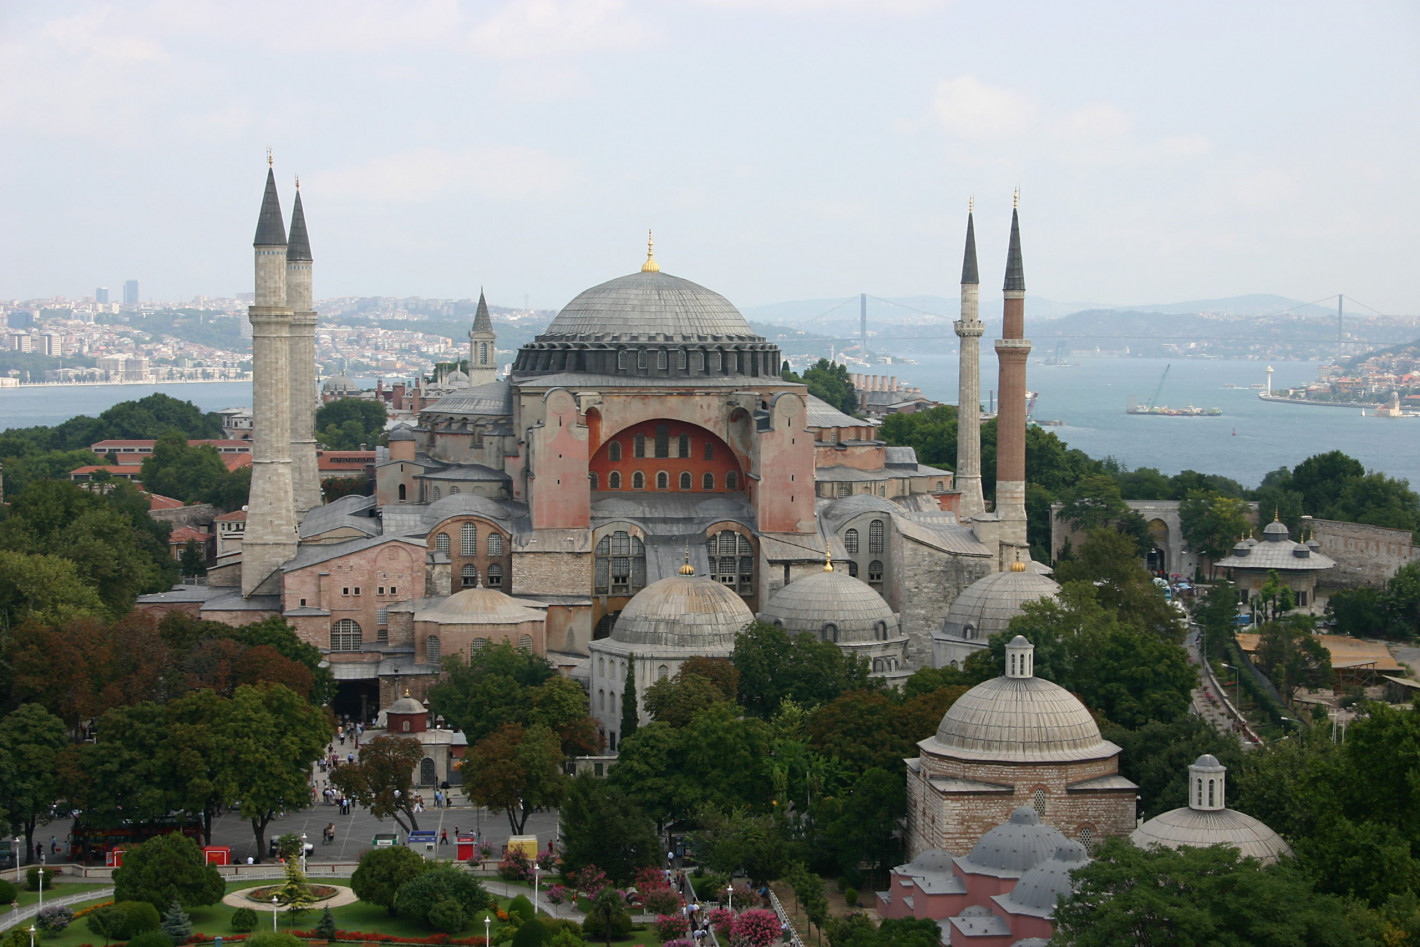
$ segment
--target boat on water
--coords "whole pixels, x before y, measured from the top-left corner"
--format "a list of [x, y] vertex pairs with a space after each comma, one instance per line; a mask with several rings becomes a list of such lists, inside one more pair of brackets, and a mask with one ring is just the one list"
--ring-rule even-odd
[[1223, 415], [1221, 409], [1216, 407], [1203, 408], [1190, 405], [1175, 408], [1165, 405], [1142, 405], [1132, 402], [1125, 411], [1130, 414], [1182, 417], [1214, 417]]

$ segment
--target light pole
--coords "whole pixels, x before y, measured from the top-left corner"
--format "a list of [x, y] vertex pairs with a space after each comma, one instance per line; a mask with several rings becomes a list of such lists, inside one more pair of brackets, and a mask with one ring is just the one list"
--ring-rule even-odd
[[489, 945], [491, 938], [490, 930], [491, 926], [491, 917], [485, 914], [485, 947]]
[[303, 832], [300, 839], [301, 849], [299, 863], [300, 868], [303, 873], [307, 870], [307, 834]]
[[30, 943], [31, 947], [35, 947], [35, 943], [36, 927], [33, 921], [29, 929], [30, 939]]
[[278, 912], [279, 904], [277, 896], [273, 895], [272, 899], [273, 913], [273, 932], [277, 931], [278, 917]]
[[540, 866], [535, 860], [534, 867], [534, 871], [535, 879], [533, 905], [535, 916], [538, 910], [540, 878]]
[[43, 911], [43, 896], [45, 873], [43, 862], [42, 861], [37, 875], [39, 884], [38, 891], [38, 910]]
[[18, 885], [21, 878], [21, 847], [20, 849], [21, 839], [17, 836], [14, 840], [14, 845], [13, 852], [15, 857], [16, 881]]

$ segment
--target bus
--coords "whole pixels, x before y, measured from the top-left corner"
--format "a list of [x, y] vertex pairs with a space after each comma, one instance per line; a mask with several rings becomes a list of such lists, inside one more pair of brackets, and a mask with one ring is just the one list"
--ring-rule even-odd
[[192, 839], [200, 845], [202, 837], [200, 820], [179, 816], [166, 816], [155, 819], [137, 822], [125, 822], [116, 826], [104, 827], [86, 825], [81, 817], [74, 822], [69, 838], [70, 860], [87, 864], [94, 862], [109, 863], [113, 849], [130, 850], [145, 841], [162, 834], [180, 833]]

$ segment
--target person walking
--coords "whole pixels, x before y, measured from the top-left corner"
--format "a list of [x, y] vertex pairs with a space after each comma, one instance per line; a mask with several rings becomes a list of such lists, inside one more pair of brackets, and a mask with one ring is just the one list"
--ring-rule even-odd
[[440, 845], [449, 845], [448, 834], [447, 829], [441, 830]]

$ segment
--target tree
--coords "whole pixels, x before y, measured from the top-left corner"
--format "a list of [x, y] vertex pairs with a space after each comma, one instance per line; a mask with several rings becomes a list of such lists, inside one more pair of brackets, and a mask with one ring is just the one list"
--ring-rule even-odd
[[331, 783], [379, 818], [392, 818], [406, 833], [418, 829], [413, 788], [413, 773], [424, 757], [424, 750], [418, 741], [398, 736], [379, 736], [368, 741], [361, 748], [359, 762], [339, 766], [331, 777]]
[[1055, 908], [1056, 941], [1078, 947], [1128, 944], [1213, 945], [1217, 944], [1278, 945], [1349, 945], [1358, 943], [1341, 901], [1316, 893], [1305, 877], [1290, 864], [1263, 865], [1240, 857], [1237, 848], [1226, 847], [1138, 850], [1127, 839], [1111, 838], [1098, 850], [1094, 860], [1074, 873], [1076, 893]]
[[560, 807], [561, 851], [564, 874], [594, 865], [602, 869], [617, 885], [631, 884], [638, 869], [658, 864], [661, 856], [659, 843], [654, 824], [620, 788], [584, 771], [569, 781], [565, 799]]
[[1113, 478], [1103, 474], [1086, 477], [1063, 494], [1059, 516], [1075, 530], [1087, 530], [1112, 525], [1128, 511], [1119, 487]]
[[1257, 665], [1289, 702], [1293, 700], [1298, 689], [1323, 687], [1330, 683], [1332, 675], [1329, 652], [1312, 634], [1313, 619], [1308, 616], [1295, 616], [1289, 619], [1271, 621], [1261, 626], [1257, 652]]
[[1133, 728], [1110, 724], [1102, 727], [1103, 737], [1121, 747], [1119, 774], [1139, 785], [1141, 818], [1147, 819], [1188, 804], [1188, 766], [1203, 754], [1211, 754], [1233, 773], [1239, 772], [1244, 760], [1238, 739], [1220, 733], [1198, 716], [1185, 712], [1168, 721], [1151, 720]]
[[0, 811], [7, 814], [11, 831], [23, 831], [28, 854], [34, 851], [34, 832], [37, 824], [50, 821], [53, 803], [62, 795], [58, 771], [59, 755], [67, 740], [63, 722], [39, 705], [30, 703], [21, 705], [0, 720]]
[[786, 877], [792, 888], [797, 903], [810, 923], [821, 931], [828, 916], [828, 902], [824, 890], [822, 880], [811, 872], [802, 862], [795, 862], [790, 868]]
[[0, 549], [0, 627], [15, 627], [30, 619], [44, 626], [58, 626], [83, 618], [102, 618], [107, 612], [107, 608], [96, 592], [81, 576], [75, 563], [58, 556]]
[[1210, 574], [1214, 568], [1213, 563], [1226, 557], [1239, 539], [1251, 529], [1250, 508], [1245, 501], [1222, 494], [1191, 490], [1180, 504], [1179, 513], [1181, 532], [1194, 551], [1207, 557], [1210, 562]]
[[363, 447], [372, 448], [382, 439], [387, 418], [387, 413], [382, 401], [357, 398], [340, 398], [321, 405], [316, 411], [315, 426], [317, 437], [325, 448], [336, 450], [354, 450]]
[[533, 722], [534, 690], [557, 673], [545, 657], [519, 650], [509, 643], [500, 642], [472, 654], [466, 662], [461, 654], [445, 659], [442, 679], [429, 689], [428, 695], [433, 712], [444, 716], [451, 727], [464, 732], [472, 746], [507, 723], [529, 724]]
[[1309, 457], [1294, 468], [1291, 475], [1289, 487], [1302, 495], [1304, 509], [1315, 516], [1330, 516], [1333, 507], [1339, 499], [1348, 482], [1365, 475], [1364, 465], [1338, 449]]
[[237, 640], [248, 648], [253, 649], [263, 645], [271, 647], [283, 657], [301, 664], [310, 672], [312, 682], [309, 697], [311, 703], [317, 706], [328, 704], [335, 694], [335, 682], [329, 667], [321, 667], [325, 660], [320, 650], [301, 639], [293, 626], [277, 615], [243, 626], [238, 631]]
[[584, 928], [587, 934], [597, 933], [604, 936], [606, 947], [611, 947], [613, 937], [620, 937], [630, 930], [631, 918], [622, 894], [609, 885], [597, 895], [588, 909]]
[[725, 696], [715, 684], [708, 679], [699, 675], [682, 676], [679, 672], [675, 677], [658, 680], [647, 689], [645, 700], [646, 710], [654, 720], [665, 722], [676, 728], [685, 727], [697, 712], [705, 707], [717, 702], [728, 703]]
[[513, 722], [503, 726], [471, 748], [468, 757], [460, 764], [470, 795], [481, 805], [505, 810], [513, 835], [522, 834], [528, 818], [534, 810], [559, 804], [565, 789], [566, 776], [561, 772], [564, 759], [557, 736], [546, 726], [537, 724], [526, 728]]
[[844, 800], [840, 817], [833, 823], [832, 832], [839, 848], [840, 866], [845, 869], [852, 869], [865, 862], [874, 865], [879, 879], [886, 883], [888, 873], [902, 853], [903, 843], [897, 833], [898, 823], [906, 814], [906, 792], [903, 775], [875, 767], [863, 773]]
[[729, 874], [742, 870], [753, 880], [768, 882], [780, 877], [791, 867], [788, 845], [773, 815], [748, 813], [738, 808], [726, 812], [708, 806], [697, 815], [700, 830], [695, 833], [697, 850], [704, 853], [706, 864], [716, 872]]
[[1134, 540], [1109, 528], [1092, 530], [1073, 558], [1058, 564], [1056, 578], [1060, 583], [1083, 582], [1093, 585], [1095, 599], [1103, 609], [1121, 623], [1152, 634], [1166, 641], [1181, 643], [1183, 636], [1183, 627], [1176, 610], [1166, 601], [1137, 555]]
[[760, 620], [751, 623], [737, 636], [732, 661], [739, 674], [739, 702], [748, 714], [764, 719], [772, 717], [783, 700], [790, 699], [807, 708], [813, 708], [847, 691], [879, 689], [882, 681], [871, 678], [867, 663], [845, 653], [831, 642], [820, 641], [805, 632], [791, 639], [782, 628]]
[[623, 687], [621, 721], [621, 735], [623, 739], [634, 734], [639, 724], [639, 712], [637, 701], [635, 676], [636, 658], [634, 654], [628, 657], [625, 679]]
[[257, 686], [239, 686], [233, 694], [222, 743], [229, 756], [233, 782], [233, 798], [252, 827], [259, 851], [265, 848], [265, 828], [279, 812], [301, 810], [310, 804], [309, 768], [321, 754], [331, 735], [327, 717], [280, 683]]
[[175, 498], [187, 503], [212, 502], [220, 492], [223, 483], [230, 474], [219, 452], [210, 444], [190, 445], [185, 437], [177, 433], [169, 433], [158, 439], [151, 454], [143, 460], [141, 475], [145, 488], [154, 493]]
[[182, 904], [175, 900], [169, 903], [168, 910], [164, 914], [160, 927], [164, 934], [168, 936], [173, 944], [185, 943], [186, 939], [192, 932], [193, 926], [190, 917], [184, 909]]
[[206, 552], [202, 545], [194, 539], [189, 539], [184, 545], [179, 562], [183, 575], [188, 576], [198, 576], [206, 574]]
[[819, 398], [846, 414], [852, 415], [857, 411], [858, 403], [856, 391], [846, 365], [822, 358], [803, 373], [802, 380], [808, 387], [809, 394]]
[[114, 871], [115, 901], [142, 901], [165, 909], [174, 902], [184, 907], [197, 907], [215, 903], [225, 893], [225, 881], [215, 866], [205, 864], [203, 853], [196, 843], [179, 833], [174, 832], [149, 839], [126, 853], [123, 866]]
[[1258, 598], [1261, 603], [1259, 614], [1263, 621], [1276, 621], [1296, 607], [1296, 597], [1290, 586], [1283, 582], [1276, 570], [1269, 570], [1268, 578], [1258, 593]]
[[402, 846], [395, 846], [387, 848], [374, 848], [365, 852], [351, 878], [351, 889], [361, 901], [384, 906], [392, 917], [395, 913], [395, 896], [400, 887], [432, 866], [413, 849]]

